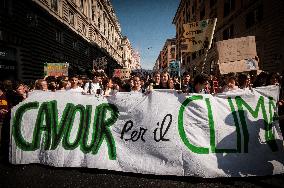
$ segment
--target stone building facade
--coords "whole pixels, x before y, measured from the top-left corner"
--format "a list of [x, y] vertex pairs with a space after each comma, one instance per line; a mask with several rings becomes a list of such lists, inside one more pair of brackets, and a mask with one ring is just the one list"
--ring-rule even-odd
[[190, 71], [192, 75], [196, 74], [202, 71], [202, 67], [204, 64], [204, 72], [212, 74], [218, 73], [218, 59], [215, 42], [235, 38], [250, 36], [255, 36], [257, 53], [260, 60], [259, 65], [261, 70], [273, 72], [280, 72], [284, 70], [283, 62], [284, 60], [284, 21], [283, 23], [284, 15], [284, 1], [280, 0], [198, 0], [181, 0], [173, 21], [176, 27], [177, 49], [177, 58], [181, 59], [180, 43], [182, 38], [183, 30], [182, 24], [213, 18], [217, 18], [217, 22], [212, 45], [204, 63], [205, 55], [204, 49], [194, 53], [182, 53], [183, 65], [184, 70]]
[[159, 55], [156, 61], [158, 64], [156, 67], [156, 68], [159, 67], [159, 70], [162, 71], [167, 71], [169, 67], [170, 62], [175, 61], [176, 59], [176, 39], [174, 38], [170, 38], [172, 39], [167, 39], [162, 49], [162, 51], [160, 51]]
[[65, 62], [69, 63], [69, 74], [91, 74], [93, 65], [97, 59], [104, 57], [107, 62], [106, 73], [111, 76], [114, 68], [123, 68], [122, 59], [123, 52], [121, 28], [110, 1], [108, 0], [23, 0], [19, 1], [13, 0], [2, 0], [0, 6], [0, 71], [1, 79], [12, 78], [10, 79], [32, 80], [43, 77], [43, 63], [60, 63]]
[[123, 51], [122, 58], [122, 66], [125, 68], [127, 68], [132, 70], [141, 69], [140, 59], [140, 55], [138, 51], [133, 48], [128, 38], [127, 37], [123, 37], [121, 46]]

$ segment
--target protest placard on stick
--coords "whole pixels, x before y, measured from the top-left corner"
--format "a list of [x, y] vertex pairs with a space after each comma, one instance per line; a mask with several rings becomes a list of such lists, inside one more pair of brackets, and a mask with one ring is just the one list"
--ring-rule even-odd
[[114, 72], [113, 77], [118, 77], [123, 80], [125, 80], [130, 78], [131, 70], [132, 69], [114, 69]]
[[43, 76], [68, 76], [68, 72], [69, 64], [67, 63], [45, 63], [44, 68], [44, 73], [45, 75]]
[[256, 48], [255, 37], [253, 36], [247, 36], [249, 37], [244, 37], [220, 41], [216, 43], [218, 55], [218, 59], [220, 72], [222, 74], [226, 74], [230, 72], [247, 72], [253, 70], [259, 70], [258, 64], [258, 60]]

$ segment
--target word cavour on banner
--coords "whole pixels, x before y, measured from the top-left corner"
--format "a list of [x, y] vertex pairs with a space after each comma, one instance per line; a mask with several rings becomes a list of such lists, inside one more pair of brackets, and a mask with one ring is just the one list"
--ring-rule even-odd
[[66, 97], [68, 92], [32, 92], [27, 99], [12, 109], [11, 128], [10, 160], [11, 164], [22, 164], [37, 163], [59, 167], [85, 167], [148, 174], [186, 176], [195, 176], [208, 178], [225, 177], [259, 176], [284, 173], [284, 155], [283, 142], [277, 121], [276, 104], [278, 99], [279, 89], [276, 85], [250, 90], [242, 90], [231, 93], [224, 93], [214, 96], [206, 94], [198, 94], [186, 95], [177, 93], [173, 91], [154, 91], [146, 95], [139, 93], [118, 93], [114, 96], [106, 97], [85, 96], [75, 92]]

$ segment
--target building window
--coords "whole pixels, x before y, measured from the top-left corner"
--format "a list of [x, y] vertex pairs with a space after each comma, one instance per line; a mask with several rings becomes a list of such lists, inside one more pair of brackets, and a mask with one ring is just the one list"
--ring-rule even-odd
[[213, 8], [215, 9], [211, 9], [210, 16], [212, 18], [217, 18], [217, 8]]
[[217, 0], [210, 0], [210, 7], [212, 7], [216, 4]]
[[259, 6], [254, 10], [250, 12], [246, 15], [246, 27], [247, 29], [260, 22], [261, 22], [261, 21], [263, 18], [263, 6], [261, 5]]
[[89, 56], [90, 50], [90, 48], [88, 47], [86, 47], [84, 53], [86, 56]]
[[51, 9], [57, 12], [58, 12], [58, 0], [51, 0]]
[[55, 35], [55, 40], [58, 42], [62, 43], [62, 37], [63, 39], [62, 35], [63, 37], [62, 31], [58, 30], [56, 30]]
[[78, 50], [79, 48], [79, 42], [77, 41], [73, 41], [73, 45], [72, 43], [73, 47], [73, 49]]
[[171, 48], [171, 57], [172, 59], [175, 58], [175, 48]]
[[96, 9], [95, 5], [92, 6], [91, 15], [93, 17], [91, 17], [93, 21], [95, 20], [96, 16], [95, 9]]
[[196, 52], [195, 52], [193, 53], [192, 54], [192, 60], [196, 59]]
[[74, 13], [73, 12], [69, 10], [69, 19], [68, 17], [69, 21], [68, 19], [70, 25], [74, 26]]
[[106, 26], [104, 22], [104, 31], [103, 32], [105, 36], [106, 34]]
[[100, 3], [98, 1], [98, 6], [99, 10], [102, 10], [102, 7]]
[[200, 13], [200, 20], [202, 20], [205, 16], [205, 6]]
[[227, 40], [233, 37], [234, 33], [234, 25], [231, 25], [231, 26], [224, 30], [223, 33], [223, 40]]
[[211, 75], [214, 71], [214, 61], [211, 61], [210, 64], [210, 73]]
[[12, 7], [8, 6], [11, 5], [11, 1], [9, 0], [1, 0], [0, 3], [0, 10], [6, 10], [6, 11]]
[[87, 31], [85, 24], [82, 24], [82, 32], [85, 37], [87, 34], [86, 29]]
[[190, 13], [189, 8], [186, 13], [186, 21], [187, 23], [190, 22]]
[[81, 12], [84, 12], [84, 0], [80, 0], [79, 3], [80, 1], [79, 9], [80, 7]]
[[101, 26], [101, 20], [99, 16], [98, 18], [98, 28], [102, 27]]
[[225, 0], [224, 5], [224, 17], [228, 16], [233, 10], [234, 12], [235, 6], [235, 0]]
[[187, 59], [187, 65], [191, 64], [190, 63], [190, 56], [188, 56]]

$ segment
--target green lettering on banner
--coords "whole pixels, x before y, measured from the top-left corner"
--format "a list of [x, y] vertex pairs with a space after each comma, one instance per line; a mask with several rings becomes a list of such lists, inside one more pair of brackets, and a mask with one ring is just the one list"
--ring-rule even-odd
[[[192, 144], [191, 144], [186, 135], [184, 128], [184, 123], [183, 121], [184, 117], [183, 117], [186, 106], [191, 102], [195, 100], [202, 100], [203, 98], [203, 96], [199, 95], [197, 96], [193, 96], [189, 97], [183, 102], [181, 107], [180, 108], [178, 118], [178, 130], [181, 138], [183, 142], [192, 152], [200, 154], [207, 154], [209, 153], [209, 149], [205, 147], [199, 147]], [[211, 131], [210, 132], [211, 134]]]
[[[16, 143], [17, 147], [25, 151], [33, 151], [40, 148], [41, 140], [43, 141], [44, 150], [52, 150], [56, 149], [61, 141], [64, 149], [68, 150], [72, 150], [76, 148], [80, 145], [80, 150], [84, 153], [88, 153], [92, 151], [93, 154], [97, 154], [104, 139], [106, 140], [108, 148], [109, 159], [114, 160], [116, 159], [116, 150], [115, 141], [109, 128], [116, 122], [119, 112], [116, 106], [112, 104], [104, 103], [96, 107], [93, 126], [92, 139], [90, 145], [87, 145], [90, 126], [92, 110], [92, 106], [87, 104], [86, 108], [80, 104], [76, 105], [69, 103], [66, 104], [59, 124], [58, 121], [58, 115], [57, 102], [55, 101], [44, 102], [39, 106], [39, 102], [32, 102], [24, 104], [18, 108], [13, 119], [13, 127], [12, 133]], [[22, 121], [23, 115], [28, 111], [32, 109], [37, 109], [39, 108], [33, 133], [32, 142], [27, 142], [24, 138], [21, 131]], [[75, 138], [73, 142], [70, 141], [70, 136], [74, 122], [75, 117], [78, 112], [79, 114], [79, 126]], [[42, 139], [42, 132], [43, 133], [43, 139]]]
[[[115, 123], [118, 117], [119, 112], [116, 106], [112, 104], [104, 103], [105, 104], [100, 104], [96, 109], [94, 121], [95, 143], [92, 152], [93, 154], [97, 154], [98, 151], [101, 145], [103, 140], [106, 139], [108, 150], [109, 157], [112, 161], [116, 159], [116, 150], [115, 141], [109, 128], [109, 127]], [[107, 112], [111, 113], [110, 114], [110, 117], [106, 119]]]
[[235, 126], [236, 126], [237, 140], [237, 149], [231, 149], [230, 153], [235, 153], [233, 152], [237, 153], [235, 152], [241, 153], [241, 140], [240, 127], [239, 122], [237, 117], [237, 113], [233, 104], [231, 97], [230, 98], [229, 96], [228, 101], [232, 114]]
[[[90, 145], [88, 145], [87, 140], [88, 142], [88, 138], [90, 126], [91, 121], [92, 107], [91, 105], [87, 105], [86, 108], [85, 122], [84, 125], [83, 129], [84, 129], [81, 141], [80, 142], [80, 149], [84, 154], [89, 153], [94, 145], [95, 139], [95, 134], [92, 134], [92, 139]], [[95, 131], [95, 123], [94, 126], [94, 130], [92, 131]]]
[[268, 119], [264, 103], [264, 97], [262, 96], [260, 96], [257, 104], [255, 110], [253, 110], [251, 106], [244, 101], [240, 96], [236, 96], [238, 97], [235, 97], [238, 108], [238, 111], [240, 119], [242, 125], [244, 140], [244, 152], [248, 152], [249, 135], [245, 118], [245, 112], [243, 108], [243, 106], [247, 109], [250, 114], [255, 118], [257, 118], [259, 113], [259, 109], [261, 108], [264, 122], [265, 130], [265, 139], [266, 141], [273, 151], [277, 151], [278, 149], [275, 140], [275, 138], [272, 132], [272, 128], [271, 123], [268, 122]]
[[31, 102], [23, 105], [18, 108], [13, 119], [13, 124], [12, 133], [17, 146], [20, 148], [25, 151], [33, 151], [34, 149], [34, 144], [32, 143], [27, 142], [23, 137], [21, 130], [21, 124], [23, 116], [26, 112], [32, 109], [37, 109], [39, 106], [39, 102]]
[[211, 105], [209, 98], [206, 98], [205, 100], [208, 112], [208, 116], [210, 132], [210, 142], [211, 152], [214, 153], [236, 153], [236, 149], [224, 149], [216, 148], [215, 137], [215, 125], [214, 121], [213, 116]]
[[[69, 150], [73, 150], [78, 147], [81, 136], [83, 131], [84, 121], [85, 112], [85, 108], [83, 105], [79, 104], [72, 109], [71, 117], [69, 121], [69, 125], [66, 131], [66, 133], [62, 143], [64, 149]], [[73, 143], [70, 142], [70, 133], [71, 133], [74, 122], [75, 117], [77, 112], [79, 112], [80, 116], [79, 121], [79, 126], [76, 135], [76, 137]]]
[[40, 148], [40, 144], [42, 132], [44, 132], [44, 141], [43, 146], [44, 144], [44, 149], [47, 150], [50, 148], [51, 142], [51, 110], [52, 108], [49, 102], [43, 102], [40, 107], [38, 113], [33, 134], [33, 138], [34, 150], [38, 149]]
[[209, 127], [210, 129], [210, 142], [211, 152], [214, 153], [216, 152], [215, 134], [214, 121], [213, 117], [212, 110], [209, 98], [206, 98], [205, 100], [208, 112]]
[[57, 148], [63, 137], [66, 133], [66, 131], [70, 123], [71, 116], [72, 114], [72, 110], [74, 107], [75, 106], [71, 103], [67, 103], [64, 109], [63, 114], [61, 118], [60, 123], [58, 123], [58, 117], [57, 102], [55, 101], [50, 101], [52, 109], [51, 116], [51, 121], [52, 127], [51, 125], [52, 133], [52, 141], [51, 150], [55, 150]]

